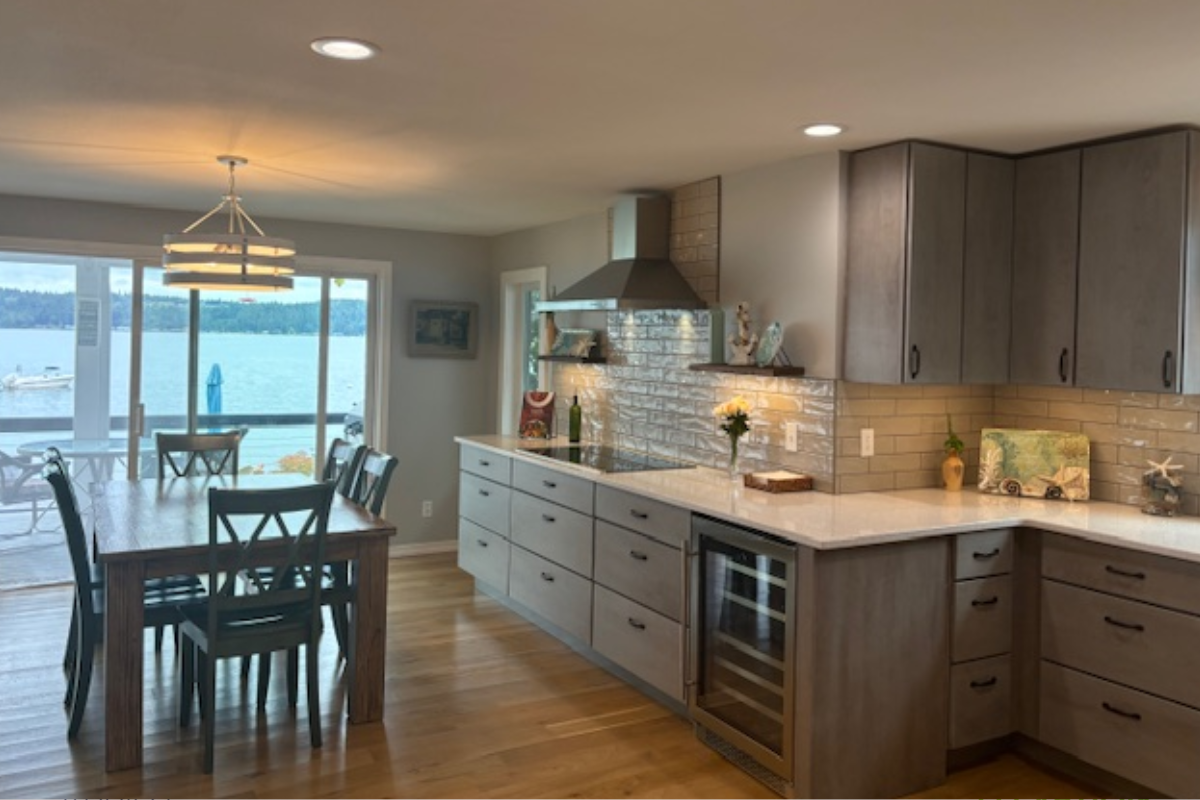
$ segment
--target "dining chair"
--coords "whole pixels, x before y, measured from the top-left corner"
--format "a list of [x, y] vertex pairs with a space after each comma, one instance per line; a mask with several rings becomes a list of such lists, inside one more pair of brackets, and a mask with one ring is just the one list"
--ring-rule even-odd
[[2, 513], [30, 514], [29, 526], [18, 532], [18, 535], [32, 533], [42, 518], [51, 511], [53, 492], [40, 475], [42, 470], [42, 462], [31, 457], [13, 456], [0, 450], [0, 506], [20, 506], [16, 508], [6, 508]]
[[336, 438], [331, 442], [321, 478], [325, 482], [331, 481], [335, 483], [338, 493], [349, 498], [354, 488], [354, 483], [367, 449], [365, 445], [355, 445], [340, 438]]
[[[104, 593], [100, 570], [90, 563], [87, 540], [74, 489], [61, 459], [51, 458], [42, 467], [42, 476], [52, 489], [66, 539], [72, 566], [75, 589], [72, 621], [65, 666], [69, 669], [68, 685], [64, 701], [69, 710], [68, 739], [75, 738], [80, 728], [89, 695], [96, 645], [101, 641], [104, 627]], [[180, 607], [195, 603], [203, 597], [203, 588], [194, 586], [158, 587], [148, 582], [144, 592], [144, 624], [148, 627], [176, 623]]]
[[350, 498], [357, 504], [362, 506], [378, 517], [381, 514], [389, 484], [394, 470], [398, 462], [395, 457], [369, 447], [361, 462]]
[[204, 475], [229, 475], [238, 473], [238, 452], [243, 433], [240, 429], [221, 433], [156, 433], [156, 443], [159, 478]]
[[[275, 489], [249, 490], [210, 488], [208, 495], [208, 599], [202, 607], [182, 607], [183, 672], [179, 712], [181, 727], [189, 725], [194, 689], [198, 685], [204, 742], [204, 772], [213, 772], [217, 659], [258, 655], [263, 662], [271, 652], [288, 651], [290, 669], [295, 670], [301, 645], [305, 651], [310, 739], [314, 749], [322, 746], [319, 704], [318, 665], [321, 589], [326, 531], [335, 487], [330, 482]], [[295, 692], [289, 691], [289, 705], [295, 705]]]

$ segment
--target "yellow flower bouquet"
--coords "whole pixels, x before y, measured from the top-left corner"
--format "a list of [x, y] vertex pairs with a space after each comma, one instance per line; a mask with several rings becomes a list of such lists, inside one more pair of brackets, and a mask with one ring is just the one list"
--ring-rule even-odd
[[751, 408], [747, 400], [739, 395], [728, 401], [717, 405], [713, 411], [715, 417], [722, 421], [718, 428], [730, 438], [730, 451], [729, 470], [732, 475], [736, 476], [737, 472], [738, 450], [739, 439], [749, 431], [750, 415]]

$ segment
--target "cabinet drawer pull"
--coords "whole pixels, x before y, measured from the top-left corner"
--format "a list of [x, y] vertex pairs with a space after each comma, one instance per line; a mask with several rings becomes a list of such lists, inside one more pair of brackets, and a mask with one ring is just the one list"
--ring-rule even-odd
[[1059, 365], [1058, 369], [1061, 382], [1066, 383], [1068, 380], [1068, 361], [1069, 351], [1067, 348], [1063, 348], [1060, 354]]
[[557, 488], [557, 483], [553, 481], [549, 480], [543, 480], [542, 483], [544, 487], [551, 489]]
[[490, 491], [482, 489], [478, 489], [479, 493], [481, 496], [488, 497], [490, 496]]
[[556, 518], [550, 515], [546, 514], [541, 515], [543, 521], [547, 523], [551, 523], [552, 524], [556, 522]]
[[970, 601], [973, 607], [983, 607], [997, 605], [999, 601], [999, 596], [992, 596], [991, 598], [985, 599], [978, 599]]
[[984, 679], [970, 681], [969, 686], [977, 689], [990, 687], [998, 684], [998, 679], [994, 676]]
[[630, 626], [638, 630], [646, 630], [646, 624], [631, 617], [626, 619]]
[[477, 540], [477, 544], [480, 546], [485, 548], [489, 546], [489, 544], [486, 540], [478, 539]]
[[648, 513], [639, 511], [635, 509], [631, 509], [630, 514], [635, 518], [641, 520], [647, 520], [649, 516]]
[[487, 467], [491, 466], [491, 462], [486, 460], [479, 460], [479, 465], [483, 467]]
[[917, 377], [920, 371], [921, 361], [920, 349], [916, 345], [912, 345], [910, 353], [909, 363], [910, 377], [914, 379]]
[[554, 576], [544, 571], [540, 573], [541, 580], [548, 582], [554, 582]]
[[979, 552], [977, 551], [972, 554], [973, 559], [978, 560], [989, 560], [999, 555], [1001, 551], [999, 547], [997, 547], [988, 552]]
[[1171, 388], [1173, 381], [1173, 354], [1171, 350], [1166, 350], [1163, 359], [1162, 373], [1163, 384], [1164, 388]]
[[1102, 705], [1103, 709], [1109, 712], [1128, 719], [1136, 721], [1140, 721], [1142, 717], [1141, 713], [1126, 711], [1116, 707], [1106, 701], [1102, 701]]
[[1127, 623], [1106, 615], [1103, 619], [1107, 624], [1124, 629], [1136, 631], [1140, 632], [1145, 630], [1145, 626], [1137, 623]]
[[1120, 569], [1111, 565], [1106, 565], [1105, 570], [1110, 574], [1122, 577], [1139, 580], [1143, 580], [1146, 578], [1146, 574], [1142, 572], [1133, 572]]
[[634, 550], [629, 550], [629, 556], [634, 559], [640, 561], [648, 561], [648, 555], [644, 553]]

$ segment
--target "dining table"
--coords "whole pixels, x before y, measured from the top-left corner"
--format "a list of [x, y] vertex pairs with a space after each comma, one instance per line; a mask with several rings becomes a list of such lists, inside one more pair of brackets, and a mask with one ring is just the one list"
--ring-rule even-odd
[[[141, 766], [143, 755], [144, 582], [148, 578], [184, 574], [207, 575], [209, 546], [208, 495], [209, 488], [263, 489], [293, 486], [309, 480], [301, 475], [244, 475], [105, 481], [93, 485], [94, 559], [105, 571], [105, 761], [108, 772]], [[354, 600], [348, 651], [348, 715], [351, 723], [367, 723], [382, 719], [387, 602], [388, 540], [397, 533], [393, 524], [335, 493], [329, 517], [326, 540], [326, 561], [349, 561]], [[234, 555], [234, 544], [217, 545]]]

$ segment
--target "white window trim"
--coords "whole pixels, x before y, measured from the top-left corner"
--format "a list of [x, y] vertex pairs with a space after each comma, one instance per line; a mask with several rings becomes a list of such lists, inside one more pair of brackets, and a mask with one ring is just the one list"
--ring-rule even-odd
[[[497, 362], [500, 366], [498, 371], [496, 432], [501, 433], [516, 431], [518, 408], [511, 383], [517, 371], [518, 354], [515, 342], [520, 338], [522, 317], [517, 313], [520, 294], [517, 287], [532, 283], [538, 284], [541, 297], [545, 297], [547, 284], [547, 266], [541, 266], [507, 271], [500, 273], [499, 311], [500, 329], [498, 344]], [[546, 379], [546, 363], [539, 364], [539, 384], [544, 386]]]

